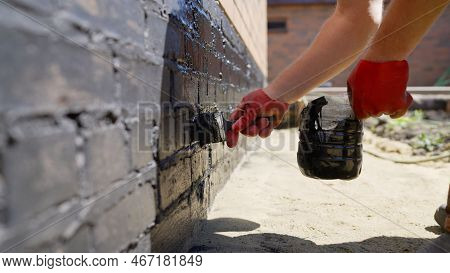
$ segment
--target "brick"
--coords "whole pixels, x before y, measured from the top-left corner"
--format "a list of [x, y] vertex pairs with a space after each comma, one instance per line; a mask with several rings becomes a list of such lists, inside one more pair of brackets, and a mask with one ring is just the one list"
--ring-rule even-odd
[[154, 161], [153, 155], [156, 151], [158, 128], [147, 126], [149, 127], [145, 127], [139, 124], [140, 121], [134, 120], [127, 125], [130, 127], [130, 135], [129, 150], [131, 153], [131, 165], [132, 169], [139, 169], [145, 166]]
[[176, 150], [175, 131], [176, 130], [175, 115], [173, 112], [172, 108], [168, 107], [163, 107], [162, 110], [161, 120], [160, 133], [159, 143], [158, 150], [159, 159], [161, 160], [171, 155]]
[[191, 39], [187, 33], [185, 34], [184, 35], [184, 57], [185, 65], [191, 69], [193, 69], [194, 59], [194, 50], [195, 42]]
[[84, 218], [86, 222], [91, 224], [95, 222], [102, 215], [107, 211], [116, 206], [127, 196], [134, 192], [136, 189], [140, 189], [141, 185], [154, 185], [156, 180], [156, 163], [149, 166], [139, 170], [137, 174], [133, 173], [115, 183], [105, 192], [98, 195], [92, 197], [86, 201], [82, 202], [87, 205], [92, 200], [105, 195], [105, 197], [95, 201], [95, 205], [91, 205], [87, 207], [87, 209], [83, 211]]
[[229, 88], [230, 96], [230, 103], [236, 104], [240, 102], [242, 99], [247, 93], [248, 92], [241, 92], [241, 90], [239, 87], [233, 86]]
[[226, 182], [230, 176], [234, 168], [235, 168], [242, 158], [239, 157], [237, 152], [236, 152], [231, 156], [226, 158], [221, 162], [220, 162], [218, 166], [219, 168], [219, 165], [223, 172], [223, 182]]
[[213, 143], [215, 144], [211, 144], [211, 161], [212, 165], [216, 165], [217, 163], [223, 159], [224, 155], [224, 144], [222, 143]]
[[[180, 94], [184, 91], [180, 91], [178, 97], [172, 96], [172, 102], [164, 101], [162, 105], [162, 112], [161, 135], [160, 144], [161, 150], [160, 157], [161, 159], [186, 146], [191, 142], [190, 135], [190, 128], [192, 125], [191, 120], [193, 117], [193, 112], [194, 106], [184, 99], [184, 94]], [[183, 77], [174, 77], [176, 90], [183, 89]]]
[[216, 82], [212, 80], [211, 79], [202, 77], [204, 78], [200, 78], [200, 87], [199, 91], [200, 99], [200, 103], [205, 106], [214, 105], [216, 98], [215, 93], [216, 95]]
[[139, 112], [137, 120], [133, 119], [128, 122], [128, 126], [131, 130], [131, 137], [130, 141], [132, 157], [132, 164], [133, 168], [137, 168], [142, 167], [145, 162], [150, 159], [149, 156], [156, 156], [158, 152], [158, 143], [160, 132], [160, 105], [155, 103], [150, 102], [148, 103], [143, 103], [139, 104], [138, 111]]
[[168, 20], [157, 15], [152, 12], [148, 12], [148, 16], [146, 24], [145, 37], [144, 41], [146, 50], [157, 56], [163, 56], [165, 51], [166, 46], [165, 39], [161, 38], [166, 36], [168, 24]]
[[98, 192], [104, 189], [113, 182], [120, 179], [126, 175], [130, 169], [129, 154], [126, 147], [122, 128], [115, 126], [112, 126], [93, 130], [92, 132], [86, 133], [86, 142], [85, 146], [86, 160], [86, 178], [92, 188], [93, 192]]
[[237, 67], [233, 67], [230, 71], [230, 82], [236, 86], [237, 87], [239, 87], [240, 80], [240, 76], [241, 70], [240, 71]]
[[215, 168], [211, 169], [210, 173], [209, 184], [209, 201], [208, 199], [209, 205], [212, 205], [217, 194], [224, 186], [226, 181], [226, 177], [225, 170], [219, 166], [220, 167], [216, 166]]
[[183, 193], [190, 188], [191, 184], [191, 158], [185, 158], [180, 160], [179, 160], [177, 164], [168, 168], [169, 169], [161, 170], [159, 179], [160, 181], [159, 185], [160, 195], [160, 206], [162, 210], [166, 209], [170, 205]]
[[208, 19], [205, 15], [200, 12], [193, 11], [195, 12], [194, 14], [195, 18], [198, 23], [199, 33], [200, 37], [199, 37], [202, 42], [209, 48], [213, 47], [213, 39], [212, 26]]
[[222, 51], [224, 50], [223, 43], [223, 38], [219, 28], [215, 26], [212, 30], [214, 38], [213, 43], [213, 50], [219, 54], [219, 55], [223, 55], [224, 52]]
[[[0, 80], [2, 84], [0, 95], [0, 111], [10, 111], [72, 108], [106, 104], [113, 102], [114, 82], [113, 84], [112, 65], [79, 46], [45, 36], [15, 30], [0, 26], [0, 36], [9, 38], [0, 44], [0, 58], [4, 63], [8, 63], [8, 69], [0, 69]], [[106, 55], [104, 58], [109, 59]]]
[[151, 229], [152, 245], [152, 252], [158, 252], [162, 253], [173, 252], [186, 252], [189, 245], [189, 241], [192, 236], [194, 227], [192, 220], [188, 201], [185, 199], [179, 204], [173, 212], [163, 218], [162, 221]]
[[171, 83], [170, 90], [167, 90], [170, 92], [171, 98], [174, 103], [186, 102], [188, 99], [188, 94], [184, 91], [186, 91], [184, 88], [183, 75], [187, 75], [184, 73], [182, 73], [178, 70], [173, 68], [172, 73], [172, 78], [170, 79]]
[[205, 177], [205, 178], [195, 183], [193, 190], [190, 195], [189, 198], [191, 206], [191, 216], [193, 219], [198, 221], [206, 219], [207, 214], [207, 210], [209, 207], [209, 199], [210, 181], [210, 177]]
[[152, 103], [159, 104], [161, 99], [161, 92], [169, 92], [169, 90], [161, 90], [161, 86], [163, 79], [163, 68], [162, 64], [153, 64], [152, 62], [133, 58], [132, 56], [125, 56], [119, 55], [118, 58], [121, 70], [118, 70], [117, 75], [118, 83], [120, 87], [120, 95], [119, 95], [121, 106], [128, 111], [128, 116], [136, 116], [138, 105], [144, 103]]
[[211, 102], [208, 98], [207, 94], [208, 90], [207, 91], [208, 85], [207, 77], [206, 79], [204, 76], [200, 76], [199, 78], [198, 85], [199, 101], [201, 105], [203, 105]]
[[218, 57], [213, 54], [211, 54], [208, 59], [209, 61], [208, 70], [208, 74], [215, 79], [219, 79], [220, 78], [221, 68], [221, 61]]
[[[170, 89], [174, 86], [172, 84], [174, 76], [173, 73], [173, 69], [167, 66], [164, 66], [163, 70], [161, 86], [161, 91], [162, 89], [161, 96], [161, 104], [166, 103], [171, 103], [168, 105], [172, 108], [173, 101], [172, 94], [173, 90]], [[166, 107], [166, 104], [163, 106], [163, 104], [161, 108], [163, 111]]]
[[166, 93], [162, 94], [161, 105], [161, 136], [159, 144], [160, 150], [159, 157], [162, 159], [190, 143], [189, 130], [193, 113], [193, 105], [190, 104], [184, 91], [184, 78], [182, 73], [166, 68], [164, 72], [164, 82], [163, 86], [169, 86], [170, 94]]
[[192, 155], [191, 161], [192, 171], [192, 181], [196, 181], [202, 177], [209, 166], [209, 151], [206, 149], [200, 149]]
[[216, 102], [219, 110], [224, 112], [228, 111], [229, 101], [228, 85], [224, 83], [218, 83], [216, 86]]
[[66, 13], [70, 14], [70, 18], [75, 21], [80, 21], [84, 23], [87, 28], [100, 31], [104, 33], [108, 36], [111, 36], [125, 42], [131, 42], [144, 48], [144, 30], [145, 26], [144, 17], [144, 11], [140, 1], [114, 0], [115, 1], [105, 0], [98, 0], [92, 1], [76, 0], [74, 1], [64, 1], [60, 3]]
[[138, 237], [145, 229], [153, 224], [155, 217], [155, 203], [154, 194], [151, 185], [145, 183], [142, 187], [136, 188], [132, 194], [127, 196], [119, 203], [114, 207], [100, 216], [95, 224], [93, 229], [95, 250], [99, 252], [115, 252], [121, 250]]
[[191, 74], [187, 75], [183, 75], [183, 82], [184, 84], [183, 89], [185, 90], [186, 98], [185, 98], [187, 102], [193, 105], [194, 104], [199, 103], [198, 92], [198, 77]]
[[182, 148], [187, 146], [194, 141], [191, 137], [190, 132], [191, 134], [192, 126], [192, 121], [194, 114], [186, 108], [181, 108], [183, 109], [179, 109], [176, 111], [175, 122], [175, 129], [176, 149], [178, 150]]
[[222, 77], [222, 81], [224, 84], [228, 84], [230, 81], [231, 65], [226, 62], [223, 62], [221, 67]]
[[[76, 210], [80, 208], [78, 199], [72, 199], [59, 205], [52, 206], [45, 211], [36, 215], [32, 218], [23, 223], [10, 223], [13, 225], [6, 225], [7, 229], [3, 230], [0, 242], [0, 248], [5, 252], [60, 252], [61, 248], [60, 239], [64, 238], [64, 234], [69, 227], [70, 226], [78, 221], [78, 214]], [[37, 232], [37, 234], [25, 240], [23, 239]]]
[[204, 48], [196, 42], [194, 42], [192, 43], [193, 47], [192, 49], [193, 55], [193, 70], [196, 71], [202, 71], [203, 67], [203, 56]]
[[72, 127], [64, 128], [52, 127], [46, 123], [32, 122], [32, 124], [27, 124], [26, 128], [14, 128], [14, 131], [20, 131], [22, 136], [16, 139], [14, 144], [6, 146], [3, 151], [3, 163], [2, 167], [7, 189], [7, 219], [8, 225], [14, 225], [25, 222], [30, 218], [50, 207], [60, 203], [72, 197], [76, 196], [80, 186], [76, 163], [75, 131]]
[[209, 71], [207, 70], [208, 66], [208, 49], [202, 44], [200, 44], [199, 47], [199, 64], [200, 66], [198, 71], [204, 73], [202, 74], [206, 74]]
[[166, 32], [164, 36], [165, 38], [164, 57], [172, 61], [175, 61], [180, 60], [180, 61], [184, 60], [184, 37], [183, 32], [180, 31], [174, 23], [169, 23], [167, 26]]
[[195, 237], [199, 232], [202, 226], [202, 222], [207, 219], [207, 214], [210, 203], [209, 197], [210, 185], [209, 178], [207, 177], [202, 180], [197, 182], [194, 186], [194, 188], [189, 197], [190, 208], [191, 212], [191, 216], [193, 227], [193, 240], [195, 240]]

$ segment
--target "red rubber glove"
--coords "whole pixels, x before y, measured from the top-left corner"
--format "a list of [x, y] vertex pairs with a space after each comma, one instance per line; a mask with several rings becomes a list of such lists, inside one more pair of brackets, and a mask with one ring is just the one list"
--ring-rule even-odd
[[283, 102], [270, 98], [261, 88], [246, 95], [235, 110], [231, 114], [230, 118], [234, 123], [231, 130], [227, 131], [227, 144], [229, 148], [235, 147], [238, 141], [239, 132], [247, 136], [254, 136], [258, 135], [263, 138], [267, 137], [271, 134], [272, 130], [280, 124], [284, 115], [288, 109], [289, 105], [288, 103]]
[[370, 117], [377, 117], [383, 114], [389, 115], [393, 118], [397, 118], [404, 115], [411, 104], [413, 100], [412, 96], [406, 91], [408, 76], [408, 63], [406, 60], [400, 61], [392, 61], [379, 63], [363, 60], [361, 60], [351, 74], [347, 82], [349, 98], [357, 119], [364, 119]]

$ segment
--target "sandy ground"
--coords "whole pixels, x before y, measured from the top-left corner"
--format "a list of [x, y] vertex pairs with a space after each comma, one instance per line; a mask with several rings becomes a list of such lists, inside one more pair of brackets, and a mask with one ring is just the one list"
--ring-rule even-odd
[[329, 181], [314, 180], [303, 176], [299, 171], [296, 160], [297, 142], [297, 129], [276, 131], [269, 139], [257, 144], [260, 148], [250, 154], [217, 197], [201, 234], [191, 250], [201, 252], [414, 252], [439, 236], [440, 231], [433, 219], [434, 210], [446, 200], [450, 179], [450, 163], [421, 165], [412, 165], [398, 164], [365, 154], [362, 173], [357, 179], [350, 181], [333, 180]]

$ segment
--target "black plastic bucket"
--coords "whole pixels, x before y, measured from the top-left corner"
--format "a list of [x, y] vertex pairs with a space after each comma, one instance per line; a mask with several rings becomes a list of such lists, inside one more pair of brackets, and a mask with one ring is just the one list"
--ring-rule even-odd
[[362, 161], [362, 147], [363, 125], [361, 121], [356, 119], [346, 97], [342, 96], [334, 97], [321, 97], [312, 101], [305, 107], [301, 113], [300, 125], [299, 129], [300, 133], [297, 157], [298, 164], [302, 173], [309, 177], [321, 179], [341, 179], [348, 180], [356, 178], [361, 173]]

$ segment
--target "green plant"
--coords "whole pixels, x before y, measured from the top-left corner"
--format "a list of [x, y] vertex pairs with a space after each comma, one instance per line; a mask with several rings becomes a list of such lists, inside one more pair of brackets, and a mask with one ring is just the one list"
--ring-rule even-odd
[[387, 127], [388, 129], [392, 129], [395, 127], [399, 126], [403, 128], [408, 125], [412, 123], [416, 123], [422, 121], [424, 118], [424, 112], [421, 110], [415, 110], [411, 112], [402, 117], [395, 119], [390, 119], [388, 122]]
[[440, 145], [444, 143], [444, 137], [440, 134], [427, 134], [422, 132], [421, 134], [417, 136], [417, 140], [413, 143], [414, 148], [423, 148], [428, 151], [432, 151], [434, 150]]

